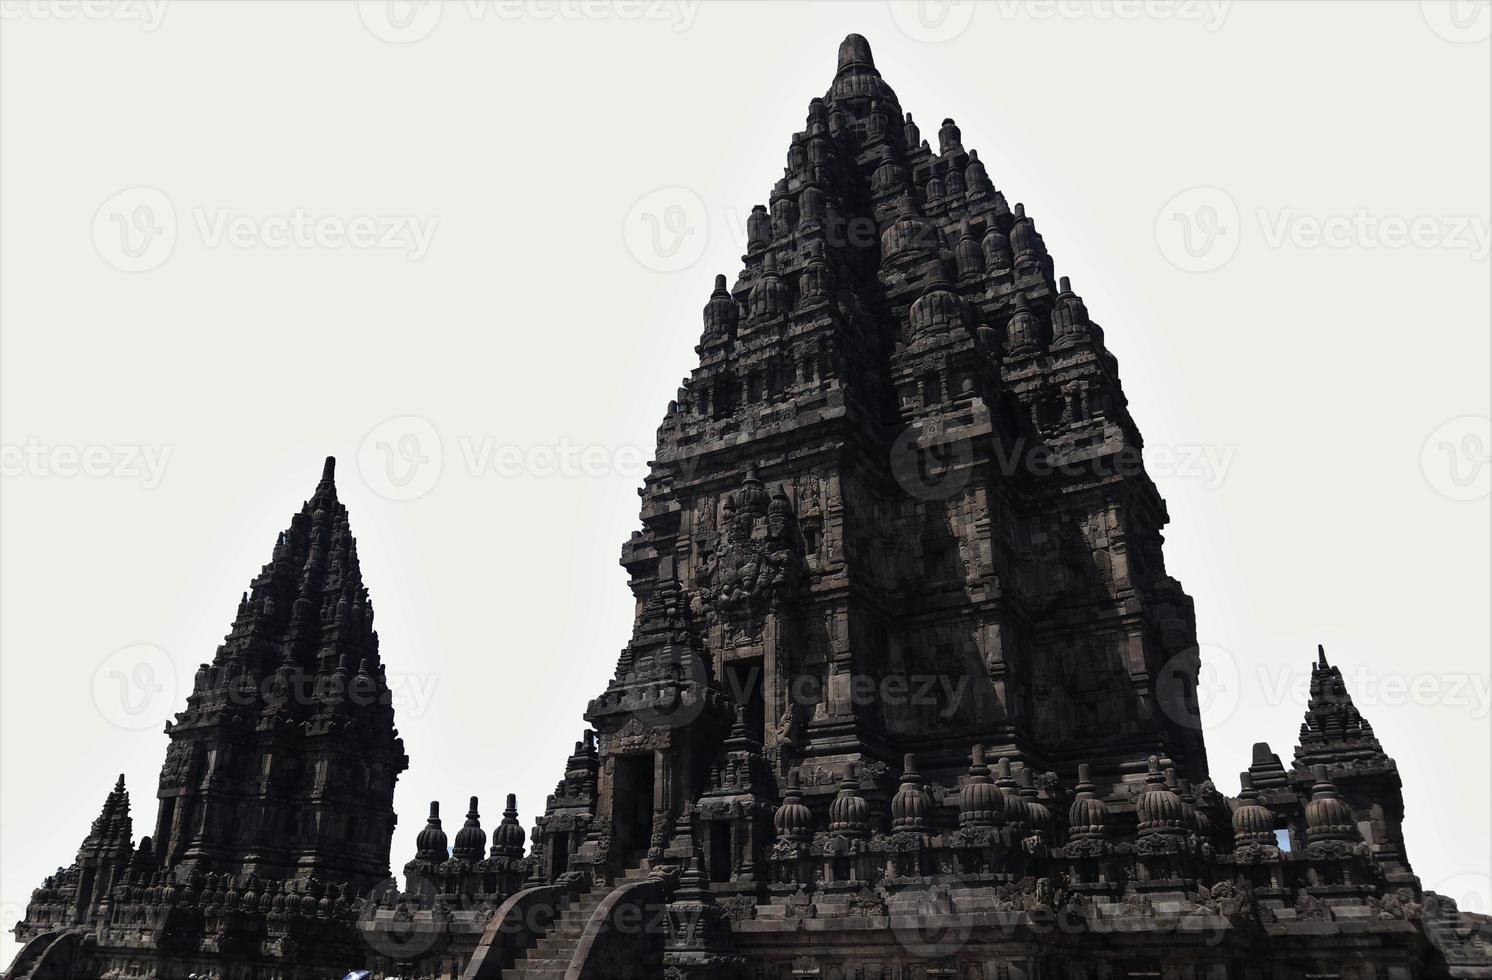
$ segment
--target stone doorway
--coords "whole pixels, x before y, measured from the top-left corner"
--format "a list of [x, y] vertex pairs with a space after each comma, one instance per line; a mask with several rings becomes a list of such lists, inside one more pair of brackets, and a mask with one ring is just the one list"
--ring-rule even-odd
[[569, 844], [570, 836], [568, 832], [558, 832], [553, 835], [550, 850], [550, 880], [554, 879], [568, 870], [570, 850]]
[[759, 657], [749, 659], [735, 660], [725, 665], [725, 680], [728, 694], [732, 701], [744, 709], [744, 719], [747, 730], [753, 737], [761, 739], [764, 733], [763, 660]]
[[710, 821], [708, 825], [708, 864], [710, 880], [715, 883], [731, 881], [732, 867], [731, 825], [729, 821]]
[[652, 753], [642, 755], [619, 757], [616, 761], [613, 802], [613, 840], [616, 853], [620, 855], [625, 866], [634, 866], [645, 856], [651, 842], [655, 792], [655, 761]]

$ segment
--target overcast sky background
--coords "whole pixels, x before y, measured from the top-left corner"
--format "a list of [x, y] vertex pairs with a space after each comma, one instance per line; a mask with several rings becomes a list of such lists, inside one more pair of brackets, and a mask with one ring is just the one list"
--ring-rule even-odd
[[906, 6], [855, 3], [389, 4], [378, 3], [10, 4], [0, 7], [0, 373], [3, 700], [0, 704], [0, 925], [9, 930], [44, 874], [70, 861], [118, 772], [129, 780], [138, 834], [151, 832], [166, 719], [228, 628], [237, 600], [333, 453], [360, 547], [411, 766], [398, 785], [394, 868], [410, 857], [427, 801], [480, 795], [489, 830], [508, 791], [531, 823], [628, 637], [633, 605], [616, 558], [637, 522], [637, 489], [665, 406], [689, 368], [713, 274], [737, 272], [750, 205], [764, 202], [810, 99], [828, 88], [843, 34], [865, 32], [883, 72], [929, 137], [952, 115], [1012, 204], [1021, 200], [1107, 335], [1169, 509], [1167, 564], [1196, 600], [1211, 769], [1228, 793], [1259, 739], [1290, 760], [1316, 643], [1323, 642], [1404, 777], [1409, 855], [1425, 883], [1489, 910], [1489, 751], [1489, 30], [1487, 3], [988, 3]]

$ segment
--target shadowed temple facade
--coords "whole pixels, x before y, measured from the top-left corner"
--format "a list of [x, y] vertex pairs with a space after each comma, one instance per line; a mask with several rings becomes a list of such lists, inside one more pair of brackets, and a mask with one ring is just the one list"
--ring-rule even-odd
[[[403, 888], [390, 877], [394, 781], [406, 766], [345, 508], [337, 499], [331, 465], [244, 598], [230, 633], [171, 725], [152, 834], [135, 844], [122, 776], [74, 860], [33, 893], [9, 976], [312, 980], [363, 967], [385, 977], [910, 980], [1407, 980], [1418, 977], [1492, 977], [1487, 921], [1420, 887], [1404, 847], [1400, 777], [1324, 652], [1318, 652], [1292, 764], [1258, 743], [1234, 799], [1213, 786], [1195, 700], [1199, 663], [1192, 602], [1163, 564], [1165, 504], [1140, 462], [1141, 441], [1102, 331], [1051, 257], [1031, 215], [1007, 199], [951, 119], [926, 140], [855, 34], [843, 41], [830, 91], [812, 101], [767, 204], [752, 209], [740, 275], [717, 278], [704, 309], [698, 364], [664, 412], [637, 530], [621, 551], [638, 608], [632, 637], [588, 709], [561, 779], [526, 833], [512, 796], [488, 835], [476, 797], [459, 816], [432, 804], [424, 828], [404, 836]], [[1484, 820], [1439, 810], [1447, 834]]]

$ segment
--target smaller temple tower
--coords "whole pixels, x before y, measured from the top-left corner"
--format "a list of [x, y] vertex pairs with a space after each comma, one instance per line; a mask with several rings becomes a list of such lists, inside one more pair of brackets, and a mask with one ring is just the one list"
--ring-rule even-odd
[[132, 864], [151, 863], [152, 853], [150, 838], [143, 838], [138, 853], [133, 842], [129, 795], [125, 787], [125, 776], [121, 773], [83, 841], [71, 866], [59, 869], [34, 892], [25, 918], [17, 927], [17, 937], [24, 940], [54, 929], [97, 922], [107, 917], [109, 895], [114, 885], [124, 879]]
[[336, 495], [334, 460], [328, 457], [314, 492], [277, 540], [271, 558], [241, 598], [232, 628], [210, 662], [200, 665], [184, 708], [165, 728], [170, 741], [158, 781], [156, 834], [133, 844], [129, 797], [121, 774], [71, 866], [48, 878], [36, 892], [15, 932], [25, 947], [9, 977], [134, 975], [183, 976], [193, 973], [237, 976], [320, 977], [366, 959], [352, 913], [358, 902], [388, 883], [394, 783], [408, 763], [393, 718], [392, 702], [346, 509]]
[[1354, 824], [1393, 884], [1419, 886], [1409, 866], [1402, 830], [1404, 803], [1397, 763], [1385, 753], [1370, 725], [1355, 706], [1339, 668], [1328, 663], [1323, 646], [1318, 646], [1316, 663], [1312, 664], [1308, 704], [1300, 730], [1290, 779], [1301, 791], [1315, 783], [1314, 768], [1322, 765], [1345, 800], [1352, 807]]
[[334, 459], [328, 458], [314, 493], [278, 538], [272, 555], [241, 600], [231, 629], [210, 663], [200, 665], [185, 707], [166, 728], [171, 740], [160, 778], [156, 836], [164, 865], [192, 870], [345, 880], [360, 892], [389, 878], [388, 856], [396, 818], [391, 805], [396, 778], [408, 765], [393, 719], [393, 708], [373, 622], [373, 605], [363, 581], [346, 508], [336, 497]]

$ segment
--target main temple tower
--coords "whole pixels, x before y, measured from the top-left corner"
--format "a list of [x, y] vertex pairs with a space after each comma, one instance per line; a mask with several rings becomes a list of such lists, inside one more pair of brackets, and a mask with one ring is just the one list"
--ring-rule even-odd
[[810, 808], [824, 809], [843, 778], [857, 779], [868, 796], [890, 799], [904, 752], [917, 752], [925, 775], [956, 783], [973, 741], [1032, 770], [1073, 778], [1082, 759], [1103, 788], [1141, 779], [1152, 755], [1199, 783], [1208, 771], [1193, 698], [1198, 666], [1192, 603], [1162, 562], [1165, 505], [1139, 459], [1142, 443], [1101, 330], [1054, 263], [1024, 206], [1009, 203], [951, 118], [942, 121], [933, 149], [876, 68], [866, 39], [852, 34], [840, 47], [834, 82], [790, 142], [784, 174], [749, 219], [744, 267], [733, 284], [720, 275], [704, 310], [698, 364], [667, 408], [642, 496], [642, 527], [622, 550], [640, 612], [635, 636], [610, 687], [586, 715], [599, 733], [599, 826], [590, 827], [593, 845], [628, 836], [649, 813], [657, 850], [727, 757], [729, 729], [759, 744], [779, 783], [796, 770]]

